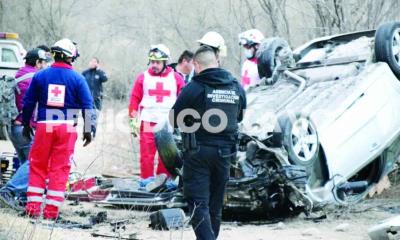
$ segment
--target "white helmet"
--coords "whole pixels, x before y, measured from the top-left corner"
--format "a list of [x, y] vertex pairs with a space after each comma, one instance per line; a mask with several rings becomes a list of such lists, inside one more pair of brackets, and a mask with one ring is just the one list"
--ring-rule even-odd
[[244, 46], [244, 45], [248, 45], [251, 46], [256, 44], [260, 44], [264, 38], [264, 35], [257, 29], [251, 29], [249, 30], [248, 30], [239, 34], [239, 45]]
[[219, 33], [213, 31], [209, 31], [211, 32], [208, 32], [199, 40], [196, 41], [201, 44], [210, 46], [219, 50], [219, 55], [223, 57], [226, 57], [227, 53], [227, 50], [224, 39]]
[[151, 47], [148, 56], [149, 60], [155, 60], [164, 61], [168, 61], [170, 58], [170, 51], [168, 47], [167, 47], [163, 44], [157, 44], [155, 45], [151, 45]]
[[78, 57], [78, 52], [76, 46], [76, 44], [72, 41], [69, 39], [65, 38], [56, 42], [51, 48], [51, 52], [56, 53], [61, 53], [65, 55], [67, 57], [75, 58]]

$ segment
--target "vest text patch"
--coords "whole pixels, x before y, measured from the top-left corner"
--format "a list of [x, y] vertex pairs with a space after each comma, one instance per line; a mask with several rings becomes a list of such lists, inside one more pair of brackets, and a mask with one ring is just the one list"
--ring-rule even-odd
[[236, 92], [235, 90], [220, 90], [216, 89], [211, 92], [207, 94], [207, 98], [211, 100], [211, 102], [216, 103], [223, 103], [236, 104], [239, 99], [239, 97]]

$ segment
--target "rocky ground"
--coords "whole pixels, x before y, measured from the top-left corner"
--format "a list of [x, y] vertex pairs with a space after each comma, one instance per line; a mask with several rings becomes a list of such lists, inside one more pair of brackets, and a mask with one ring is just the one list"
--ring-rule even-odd
[[[378, 198], [370, 199], [351, 207], [330, 208], [325, 210], [322, 215], [326, 214], [326, 218], [317, 221], [308, 219], [303, 215], [287, 219], [277, 220], [276, 222], [264, 220], [260, 220], [249, 222], [233, 222], [225, 221], [222, 225], [222, 231], [219, 239], [237, 240], [242, 239], [256, 240], [267, 239], [286, 239], [290, 240], [309, 239], [324, 239], [329, 240], [337, 239], [360, 240], [369, 239], [367, 233], [368, 229], [379, 221], [400, 214], [399, 186], [395, 186]], [[125, 223], [126, 229], [113, 231], [113, 227], [108, 223], [103, 223], [96, 225], [91, 229], [83, 229], [77, 228], [67, 229], [63, 226], [56, 226], [46, 223], [33, 222], [26, 218], [17, 216], [16, 212], [6, 209], [0, 209], [0, 239], [104, 239], [100, 237], [94, 238], [92, 233], [107, 233], [116, 238], [129, 236], [133, 239], [177, 239], [194, 240], [195, 237], [190, 227], [169, 231], [157, 231], [149, 229], [149, 212], [124, 209], [115, 209], [100, 207], [90, 203], [82, 203], [77, 206], [70, 206], [71, 202], [65, 202], [62, 212], [64, 219], [82, 223], [88, 223], [90, 217], [101, 211], [106, 211], [109, 221], [118, 220], [129, 220]]]

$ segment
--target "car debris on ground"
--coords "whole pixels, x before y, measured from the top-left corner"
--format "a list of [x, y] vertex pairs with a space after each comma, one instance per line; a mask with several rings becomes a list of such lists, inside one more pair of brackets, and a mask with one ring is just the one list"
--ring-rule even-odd
[[385, 240], [396, 239], [400, 239], [400, 216], [397, 216], [392, 218], [384, 220], [380, 222], [376, 225], [370, 228], [368, 232], [369, 237], [373, 240]]

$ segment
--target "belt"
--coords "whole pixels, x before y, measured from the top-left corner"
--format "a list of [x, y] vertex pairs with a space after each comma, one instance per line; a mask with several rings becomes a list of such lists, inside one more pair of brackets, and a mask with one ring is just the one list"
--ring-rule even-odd
[[18, 121], [20, 120], [15, 120], [11, 123], [14, 125], [18, 126], [23, 125], [22, 122]]

